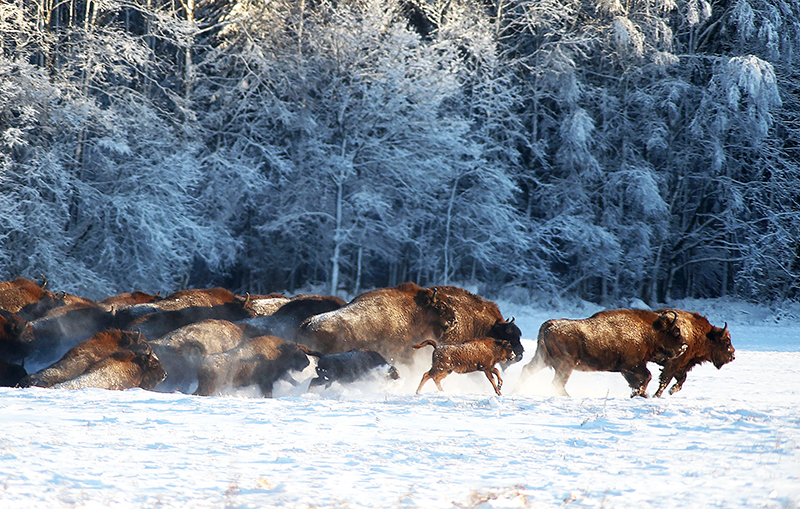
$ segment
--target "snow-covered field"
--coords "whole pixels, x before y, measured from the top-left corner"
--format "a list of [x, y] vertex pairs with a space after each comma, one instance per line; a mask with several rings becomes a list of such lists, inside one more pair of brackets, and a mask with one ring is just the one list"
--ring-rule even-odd
[[[469, 507], [642, 507], [797, 508], [800, 504], [800, 326], [727, 311], [692, 307], [704, 313], [717, 326], [728, 320], [737, 359], [718, 371], [708, 363], [690, 372], [682, 392], [659, 399], [631, 399], [622, 375], [610, 373], [575, 373], [567, 386], [572, 398], [554, 397], [550, 387], [551, 370], [540, 372], [521, 388], [516, 383], [521, 363], [505, 371], [504, 396], [496, 397], [484, 375], [451, 375], [442, 382], [446, 392], [440, 394], [430, 382], [419, 396], [413, 395], [431, 351], [420, 352], [415, 366], [399, 366], [402, 380], [356, 384], [305, 394], [310, 370], [297, 377], [306, 381], [297, 387], [282, 382], [272, 400], [244, 393], [210, 398], [132, 390], [121, 392], [96, 390], [0, 389], [0, 508], [110, 507], [115, 508], [407, 507], [434, 508]], [[589, 316], [593, 309], [561, 314], [510, 306], [503, 309], [504, 315], [514, 315], [524, 334], [527, 359], [534, 352], [537, 327], [547, 318]]]

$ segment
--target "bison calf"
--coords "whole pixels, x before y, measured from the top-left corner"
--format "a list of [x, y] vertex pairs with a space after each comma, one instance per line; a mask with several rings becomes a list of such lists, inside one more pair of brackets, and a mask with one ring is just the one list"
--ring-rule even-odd
[[399, 374], [396, 368], [388, 363], [382, 355], [375, 351], [354, 349], [344, 353], [324, 355], [320, 357], [316, 369], [317, 377], [312, 379], [309, 386], [309, 391], [314, 387], [324, 384], [327, 389], [333, 382], [348, 383], [354, 382], [376, 369], [386, 369], [386, 379], [399, 379]]
[[[439, 390], [443, 391], [440, 381], [453, 372], [464, 374], [479, 371], [484, 372], [494, 388], [497, 395], [501, 395], [502, 379], [495, 365], [500, 362], [507, 362], [515, 357], [512, 345], [507, 341], [490, 338], [479, 338], [456, 345], [447, 345], [437, 346], [436, 342], [429, 340], [414, 345], [415, 350], [429, 345], [434, 347], [431, 369], [424, 374], [416, 392], [418, 395], [423, 386], [429, 379], [433, 380]], [[497, 383], [494, 379], [493, 375], [497, 377]]]

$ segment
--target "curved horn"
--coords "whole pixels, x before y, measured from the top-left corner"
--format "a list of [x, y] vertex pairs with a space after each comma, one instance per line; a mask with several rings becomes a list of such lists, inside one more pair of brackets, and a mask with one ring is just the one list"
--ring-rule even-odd
[[438, 289], [437, 288], [433, 288], [433, 292], [431, 297], [431, 301], [435, 301], [436, 299]]
[[722, 330], [723, 335], [724, 337], [724, 335], [727, 330], [727, 323], [726, 321], [724, 325], [723, 332]]
[[40, 275], [43, 281], [41, 287], [43, 290], [46, 287], [48, 282], [46, 277], [42, 274], [40, 272]]
[[515, 317], [512, 317], [510, 321], [507, 323], [510, 324], [514, 323], [515, 319]]
[[246, 299], [243, 305], [244, 308], [248, 307], [250, 304], [250, 302], [251, 296], [249, 292], [246, 292]]
[[669, 327], [672, 327], [675, 323], [677, 320], [677, 316], [678, 318], [677, 312], [673, 310], [669, 310], [663, 313], [666, 315], [668, 313], [672, 313], [674, 316], [672, 322], [670, 322]]

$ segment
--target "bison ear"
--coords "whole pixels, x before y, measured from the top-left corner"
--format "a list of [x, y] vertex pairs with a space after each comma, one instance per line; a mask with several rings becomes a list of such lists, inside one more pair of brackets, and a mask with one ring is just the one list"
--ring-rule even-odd
[[429, 306], [434, 300], [436, 296], [436, 291], [431, 289], [423, 288], [418, 291], [414, 299], [417, 304], [421, 306]]

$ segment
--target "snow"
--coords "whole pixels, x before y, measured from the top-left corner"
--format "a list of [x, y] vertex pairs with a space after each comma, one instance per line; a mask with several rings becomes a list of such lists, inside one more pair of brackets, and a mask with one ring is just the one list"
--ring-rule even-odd
[[[552, 371], [541, 371], [522, 388], [516, 385], [521, 363], [504, 371], [503, 397], [496, 397], [483, 374], [451, 375], [443, 380], [444, 394], [429, 383], [419, 396], [413, 395], [431, 351], [419, 352], [412, 366], [398, 366], [402, 377], [399, 381], [373, 381], [306, 392], [311, 370], [296, 375], [300, 386], [279, 383], [271, 400], [247, 390], [215, 398], [132, 390], [127, 391], [27, 389], [0, 388], [0, 508], [135, 508], [390, 507], [394, 508], [639, 507], [800, 508], [800, 327], [792, 320], [741, 314], [727, 318], [737, 358], [719, 371], [707, 363], [691, 371], [682, 391], [659, 399], [631, 399], [623, 377], [615, 373], [574, 373], [567, 386], [572, 398], [555, 397], [550, 386]], [[534, 350], [537, 327], [547, 318], [588, 316], [593, 310], [581, 308], [562, 313], [509, 305], [502, 308], [523, 329], [527, 358]], [[726, 309], [707, 305], [710, 320], [719, 326]]]

